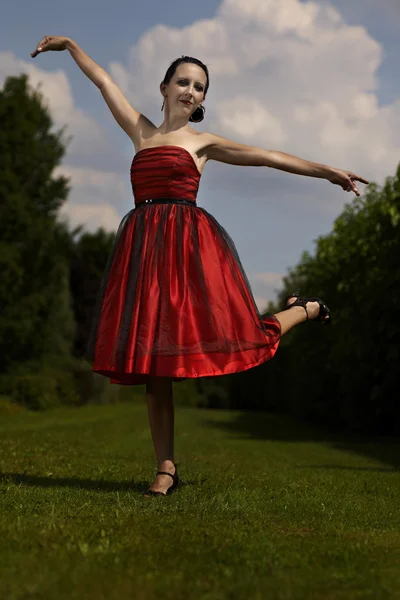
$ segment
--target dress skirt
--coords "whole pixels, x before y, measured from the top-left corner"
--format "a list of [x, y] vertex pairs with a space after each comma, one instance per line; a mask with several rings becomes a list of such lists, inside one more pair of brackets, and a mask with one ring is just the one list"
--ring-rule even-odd
[[150, 376], [169, 377], [176, 381], [188, 378], [223, 375], [247, 370], [271, 359], [278, 348], [281, 333], [279, 321], [270, 314], [260, 315], [254, 300], [250, 285], [231, 237], [212, 215], [192, 202], [141, 203], [125, 215], [121, 222], [107, 263], [99, 290], [86, 356], [93, 365], [93, 371], [110, 378], [111, 383], [134, 385], [146, 383]]

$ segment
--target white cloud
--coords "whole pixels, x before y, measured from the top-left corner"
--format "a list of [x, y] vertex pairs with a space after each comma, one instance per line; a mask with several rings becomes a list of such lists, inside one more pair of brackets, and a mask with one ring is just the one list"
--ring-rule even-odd
[[278, 273], [270, 272], [260, 272], [262, 273], [257, 273], [252, 276], [252, 280], [255, 282], [260, 282], [267, 285], [279, 285], [282, 281], [282, 275]]
[[127, 187], [125, 181], [121, 179], [119, 174], [112, 172], [101, 171], [94, 169], [74, 167], [62, 165], [55, 169], [54, 174], [57, 176], [61, 174], [70, 179], [75, 189], [79, 189], [85, 188], [85, 193], [90, 195], [103, 194], [109, 198], [114, 198], [117, 204], [125, 200], [128, 193]]
[[249, 279], [256, 303], [260, 311], [264, 311], [269, 301], [274, 301], [276, 297], [276, 292], [282, 287], [283, 277], [281, 274], [272, 272], [260, 272], [249, 275]]
[[[392, 23], [400, 24], [400, 5], [399, 0], [378, 0], [358, 0], [355, 2], [349, 2], [349, 0], [333, 0], [335, 5], [340, 9], [344, 9], [345, 13], [352, 15], [352, 19], [356, 18], [364, 20], [376, 19], [377, 15], [379, 13], [379, 19], [389, 18]], [[326, 4], [326, 0], [316, 0], [322, 4]]]
[[29, 76], [29, 82], [33, 88], [39, 87], [50, 110], [51, 115], [57, 128], [67, 126], [67, 135], [72, 135], [72, 141], [69, 147], [69, 153], [78, 152], [82, 154], [92, 154], [98, 145], [105, 145], [107, 141], [104, 131], [96, 121], [87, 113], [78, 108], [75, 104], [70, 84], [67, 75], [63, 70], [59, 69], [54, 72], [47, 71], [38, 67], [37, 63], [29, 62], [20, 59], [11, 52], [0, 52], [0, 85], [2, 86], [7, 76], [25, 73]]
[[68, 221], [71, 229], [83, 224], [85, 231], [94, 232], [101, 227], [107, 231], [112, 232], [116, 232], [121, 220], [120, 216], [112, 205], [103, 203], [91, 204], [80, 203], [75, 205], [67, 201], [60, 211], [60, 216], [64, 218]]
[[278, 118], [273, 115], [258, 99], [254, 99], [239, 95], [237, 97], [220, 102], [216, 108], [216, 117], [219, 124], [225, 135], [235, 135], [238, 137], [246, 139], [253, 137], [256, 139], [268, 139], [272, 144], [281, 145], [288, 139], [288, 134], [284, 132], [283, 125]]
[[265, 312], [268, 304], [268, 300], [265, 298], [261, 296], [254, 296], [254, 299], [257, 307], [260, 312], [261, 313]]
[[[312, 160], [355, 171], [372, 180], [382, 181], [384, 177], [393, 173], [400, 156], [400, 141], [392, 134], [399, 117], [400, 109], [397, 103], [389, 107], [378, 106], [377, 93], [379, 82], [377, 70], [383, 59], [383, 48], [364, 27], [347, 25], [338, 10], [328, 3], [304, 2], [297, 0], [224, 0], [213, 19], [199, 21], [181, 29], [158, 25], [145, 33], [131, 50], [127, 67], [115, 62], [109, 67], [132, 101], [146, 113], [158, 109], [158, 86], [171, 59], [182, 54], [197, 56], [210, 67], [211, 86], [207, 105], [207, 129], [242, 142], [281, 150]], [[335, 199], [337, 190], [330, 187], [326, 194]], [[170, 60], [163, 60], [167, 47]]]
[[70, 180], [72, 189], [68, 200], [62, 207], [61, 214], [68, 217], [72, 226], [84, 224], [86, 231], [93, 231], [101, 226], [108, 231], [116, 231], [121, 220], [121, 217], [116, 207], [127, 212], [133, 207], [133, 202], [125, 180], [117, 173], [101, 171], [94, 169], [73, 167], [62, 165], [55, 170], [54, 176], [64, 175]]
[[[54, 176], [62, 174], [69, 178], [72, 188], [68, 199], [61, 211], [61, 216], [67, 216], [72, 226], [84, 224], [86, 230], [92, 231], [101, 226], [110, 231], [116, 230], [121, 219], [115, 207], [130, 209], [128, 202], [132, 195], [127, 186], [129, 179], [123, 179], [119, 173], [105, 171], [100, 168], [89, 168], [87, 163], [92, 163], [103, 154], [109, 155], [116, 151], [111, 146], [100, 124], [88, 114], [77, 107], [72, 92], [70, 83], [65, 72], [61, 70], [53, 72], [38, 68], [36, 63], [23, 61], [10, 52], [0, 52], [0, 85], [3, 85], [5, 78], [11, 75], [28, 74], [30, 85], [34, 88], [40, 87], [57, 129], [67, 125], [67, 135], [72, 135], [73, 139], [67, 150], [66, 163], [55, 169]], [[68, 165], [69, 160], [85, 166], [77, 167]]]
[[[109, 65], [111, 73], [136, 108], [158, 121], [160, 117], [161, 96], [157, 88], [171, 60], [183, 54], [197, 56], [210, 66], [211, 86], [206, 103], [206, 121], [198, 126], [241, 142], [284, 151], [311, 160], [353, 170], [370, 179], [382, 182], [385, 176], [393, 174], [400, 157], [400, 100], [388, 106], [379, 106], [377, 94], [379, 84], [378, 69], [383, 59], [383, 48], [362, 26], [349, 26], [335, 7], [327, 2], [290, 0], [222, 0], [214, 18], [201, 20], [181, 29], [159, 25], [145, 32], [131, 50], [126, 64], [115, 62]], [[250, 258], [258, 254], [273, 258], [271, 269], [283, 270], [284, 266], [275, 262], [290, 245], [298, 253], [309, 240], [330, 229], [331, 221], [351, 197], [337, 187], [313, 180], [265, 171], [210, 165], [204, 178], [203, 191], [207, 187], [216, 201], [207, 203], [214, 215], [228, 192], [231, 211], [224, 222], [228, 230], [235, 229], [235, 223], [248, 221], [257, 200], [257, 217], [268, 230], [268, 235], [248, 248], [247, 233], [239, 233], [239, 241]], [[23, 61], [4, 51], [0, 56], [0, 84], [7, 75], [27, 72], [35, 86], [40, 80], [57, 124], [66, 125], [75, 138], [66, 156], [82, 167], [69, 172], [75, 185], [68, 204], [92, 205], [129, 210], [132, 201], [128, 178], [102, 170], [96, 157], [117, 154], [108, 143], [101, 127], [93, 118], [76, 106], [67, 75], [61, 70], [50, 72], [38, 68], [45, 62]], [[279, 231], [285, 231], [296, 220], [289, 237], [280, 236]], [[383, 0], [386, 6], [395, 10], [397, 0]], [[267, 297], [265, 291], [256, 289], [255, 294], [261, 298]], [[305, 238], [305, 223], [312, 222]], [[270, 214], [281, 221], [271, 223]], [[275, 245], [279, 235], [283, 246]], [[265, 285], [256, 278], [255, 285]], [[294, 262], [298, 257], [284, 258]]]

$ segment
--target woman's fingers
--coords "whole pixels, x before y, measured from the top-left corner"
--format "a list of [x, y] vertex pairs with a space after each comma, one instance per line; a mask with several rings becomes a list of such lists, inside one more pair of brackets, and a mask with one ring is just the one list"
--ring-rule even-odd
[[342, 189], [347, 192], [352, 192], [352, 191], [358, 196], [360, 196], [360, 193], [352, 177], [349, 177], [348, 181], [344, 184], [342, 185]]
[[37, 46], [37, 48], [31, 54], [31, 55], [34, 59], [40, 52], [46, 51], [46, 45], [48, 40], [48, 36], [45, 36], [39, 43]]
[[359, 190], [355, 182], [355, 181], [359, 181], [366, 184], [369, 184], [369, 181], [362, 177], [353, 173], [349, 172], [348, 175], [349, 178], [347, 187], [344, 186], [343, 189], [348, 192], [353, 191], [357, 196], [361, 195]]
[[357, 186], [351, 177], [350, 177], [348, 181], [348, 184], [346, 189], [345, 187], [345, 191], [351, 192], [352, 190], [358, 197], [360, 194], [360, 193], [357, 187]]
[[349, 173], [349, 177], [353, 180], [356, 180], [366, 184], [369, 184], [369, 181], [362, 177], [353, 173]]

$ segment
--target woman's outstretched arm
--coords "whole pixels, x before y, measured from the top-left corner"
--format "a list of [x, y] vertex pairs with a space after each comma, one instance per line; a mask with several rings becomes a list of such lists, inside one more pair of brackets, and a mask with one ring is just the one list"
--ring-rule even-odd
[[346, 191], [353, 191], [358, 197], [360, 193], [355, 183], [356, 180], [368, 185], [368, 181], [352, 172], [339, 169], [322, 164], [308, 161], [295, 156], [278, 151], [272, 150], [266, 150], [258, 147], [239, 144], [216, 135], [210, 134], [203, 134], [206, 143], [205, 152], [208, 160], [215, 160], [229, 164], [245, 166], [265, 166], [285, 171], [294, 174], [326, 179], [332, 183], [339, 185]]
[[143, 115], [131, 106], [127, 99], [108, 73], [99, 65], [74, 41], [68, 37], [58, 36], [46, 36], [38, 45], [36, 50], [30, 54], [34, 58], [39, 54], [48, 51], [57, 51], [68, 50], [72, 57], [83, 72], [100, 90], [109, 108], [117, 122], [132, 140], [136, 146], [140, 146], [141, 137], [155, 126]]

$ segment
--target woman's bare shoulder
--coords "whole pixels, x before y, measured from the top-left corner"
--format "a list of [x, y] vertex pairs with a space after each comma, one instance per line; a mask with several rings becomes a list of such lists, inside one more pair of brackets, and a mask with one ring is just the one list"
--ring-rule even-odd
[[198, 155], [201, 156], [205, 154], [207, 150], [213, 142], [213, 138], [214, 138], [213, 134], [206, 132], [199, 132], [194, 130], [194, 135], [193, 139], [195, 140]]

